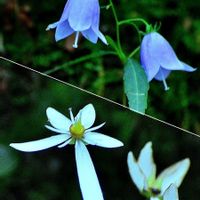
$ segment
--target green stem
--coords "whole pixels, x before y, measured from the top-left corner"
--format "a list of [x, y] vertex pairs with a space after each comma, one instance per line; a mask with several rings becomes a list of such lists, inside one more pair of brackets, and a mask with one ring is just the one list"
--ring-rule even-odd
[[126, 59], [126, 56], [124, 54], [122, 50], [120, 39], [120, 33], [119, 26], [119, 22], [115, 8], [113, 3], [112, 0], [109, 0], [110, 4], [114, 17], [116, 25], [116, 33], [117, 41], [117, 45], [119, 49], [119, 56], [123, 63]]
[[99, 52], [91, 53], [91, 54], [81, 57], [72, 61], [70, 61], [60, 66], [55, 67], [52, 69], [48, 70], [43, 73], [48, 74], [49, 74], [53, 73], [57, 71], [73, 65], [89, 60], [93, 58], [95, 58], [107, 55], [115, 55], [117, 54], [113, 51], [101, 51]]
[[139, 46], [131, 52], [128, 57], [129, 58], [130, 58], [136, 54], [140, 49], [140, 46]]
[[141, 18], [134, 18], [136, 19], [131, 19], [123, 20], [119, 22], [118, 23], [119, 26], [125, 24], [135, 22], [142, 22], [142, 23], [146, 25], [144, 26], [150, 26], [148, 23], [148, 22]]

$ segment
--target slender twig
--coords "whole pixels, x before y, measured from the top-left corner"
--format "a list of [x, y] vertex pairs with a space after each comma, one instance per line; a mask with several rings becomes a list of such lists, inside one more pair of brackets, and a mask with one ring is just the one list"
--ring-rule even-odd
[[140, 46], [139, 46], [131, 52], [128, 57], [129, 58], [130, 58], [136, 54], [140, 49]]
[[120, 40], [120, 36], [119, 23], [118, 17], [113, 3], [112, 0], [109, 0], [110, 4], [110, 6], [112, 10], [114, 17], [116, 25], [116, 33], [117, 41], [117, 45], [119, 49], [120, 54], [119, 56], [122, 61], [124, 61], [125, 57], [125, 56], [122, 49]]
[[107, 55], [116, 55], [116, 52], [112, 51], [101, 51], [93, 53], [92, 53], [88, 55], [78, 58], [72, 61], [70, 61], [62, 65], [54, 67], [53, 69], [48, 70], [42, 73], [49, 74], [53, 73], [57, 71], [73, 65], [78, 64], [85, 61], [90, 60], [90, 59], [99, 57]]
[[145, 19], [139, 18], [133, 18], [135, 19], [130, 19], [119, 21], [118, 24], [121, 25], [134, 22], [141, 22], [145, 24], [147, 26], [151, 26], [148, 24], [149, 23], [144, 20]]

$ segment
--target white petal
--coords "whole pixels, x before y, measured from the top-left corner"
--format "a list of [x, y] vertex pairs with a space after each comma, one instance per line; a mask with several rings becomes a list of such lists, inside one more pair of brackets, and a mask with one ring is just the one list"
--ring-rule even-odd
[[78, 140], [77, 140], [75, 144], [75, 153], [77, 169], [79, 181], [80, 186], [82, 194], [84, 200], [103, 200], [103, 196], [102, 193], [97, 176], [91, 158], [87, 149], [84, 143]]
[[62, 144], [58, 146], [58, 148], [62, 148], [69, 144], [72, 140], [72, 138], [70, 138]]
[[89, 133], [85, 133], [84, 137], [84, 141], [89, 144], [98, 146], [108, 148], [114, 148], [123, 146], [123, 143], [120, 141], [116, 139], [106, 135], [100, 133], [94, 132], [87, 132]]
[[69, 132], [64, 130], [56, 129], [50, 126], [46, 125], [45, 126], [46, 128], [54, 132], [58, 133], [69, 134]]
[[27, 152], [31, 152], [38, 151], [52, 147], [57, 145], [67, 140], [70, 136], [69, 136], [66, 134], [58, 134], [60, 135], [53, 136], [46, 138], [38, 140], [28, 142], [20, 143], [11, 143], [10, 146], [18, 150]]
[[132, 180], [135, 184], [141, 193], [145, 188], [147, 183], [147, 181], [138, 164], [137, 163], [135, 158], [132, 152], [129, 152], [128, 155], [127, 162], [130, 175], [132, 179]]
[[156, 197], [151, 197], [150, 200], [160, 200], [160, 198]]
[[85, 129], [87, 129], [91, 127], [94, 123], [96, 116], [95, 110], [92, 104], [89, 104], [87, 105], [83, 108], [80, 110], [75, 119], [76, 120], [82, 119], [81, 120], [81, 122]]
[[171, 184], [166, 190], [164, 193], [163, 198], [163, 200], [179, 200], [178, 191], [177, 187], [173, 184]]
[[100, 128], [105, 125], [105, 122], [97, 126], [90, 128], [85, 131], [85, 133], [90, 132], [91, 132]]
[[57, 111], [53, 108], [49, 107], [48, 109], [47, 107], [46, 113], [49, 121], [52, 125], [54, 127], [57, 129], [65, 131], [68, 131], [72, 123], [71, 122], [68, 118], [59, 112]]
[[179, 187], [183, 180], [189, 168], [190, 164], [190, 160], [188, 158], [174, 164], [167, 168], [158, 176], [157, 180], [160, 179], [162, 180], [162, 184], [161, 188], [162, 194], [171, 184], [175, 184], [176, 187]]
[[149, 143], [146, 143], [142, 150], [141, 149], [140, 154], [138, 159], [138, 163], [142, 171], [148, 180], [149, 177], [154, 178], [155, 178], [156, 172], [156, 166], [153, 159], [152, 142], [147, 142]]

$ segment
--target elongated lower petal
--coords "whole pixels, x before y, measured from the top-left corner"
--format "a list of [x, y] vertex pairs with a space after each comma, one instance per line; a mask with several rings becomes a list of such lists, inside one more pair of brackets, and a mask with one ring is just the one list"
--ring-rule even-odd
[[82, 194], [84, 200], [103, 200], [103, 197], [99, 182], [96, 174], [95, 169], [88, 151], [85, 145], [82, 141], [77, 140], [75, 144], [75, 153], [77, 169], [80, 186]]
[[60, 135], [53, 136], [43, 139], [28, 142], [20, 143], [11, 143], [10, 146], [18, 150], [26, 152], [31, 152], [43, 150], [57, 145], [67, 140], [70, 136], [66, 134], [58, 134]]
[[135, 159], [135, 158], [132, 152], [129, 152], [128, 155], [127, 162], [130, 175], [132, 179], [136, 186], [139, 190], [141, 193], [147, 186], [147, 180], [141, 170]]
[[123, 146], [123, 143], [120, 141], [116, 139], [106, 135], [100, 133], [94, 132], [89, 132], [87, 133], [86, 133], [84, 137], [84, 141], [89, 144], [103, 147], [108, 148], [114, 148]]
[[171, 184], [166, 190], [164, 193], [163, 198], [163, 200], [179, 200], [178, 190], [176, 186], [173, 184]]

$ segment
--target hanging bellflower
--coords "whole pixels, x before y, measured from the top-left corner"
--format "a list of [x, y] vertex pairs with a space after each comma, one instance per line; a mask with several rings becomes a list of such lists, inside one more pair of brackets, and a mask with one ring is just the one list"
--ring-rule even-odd
[[196, 69], [179, 60], [176, 55], [173, 49], [166, 39], [163, 36], [156, 32], [152, 32], [145, 35], [142, 41], [141, 46], [140, 56], [141, 64], [144, 69], [147, 76], [149, 82], [153, 79], [155, 79], [159, 81], [163, 81], [164, 87], [166, 91], [170, 88], [167, 86], [166, 79], [172, 70], [180, 70], [184, 71], [191, 72], [195, 71]]
[[34, 141], [27, 142], [21, 143], [11, 143], [10, 146], [18, 150], [28, 152], [32, 152], [46, 149], [54, 146], [58, 146], [60, 148], [64, 147], [69, 144], [75, 144], [75, 156], [78, 175], [81, 190], [82, 194], [84, 200], [103, 200], [103, 196], [93, 163], [86, 147], [87, 144], [94, 145], [107, 148], [114, 148], [123, 146], [122, 142], [118, 140], [100, 133], [96, 132], [96, 130], [102, 127], [105, 123], [103, 123], [95, 127], [92, 127], [96, 118], [96, 114], [94, 108], [92, 104], [88, 104], [78, 112], [75, 118], [70, 108], [70, 119], [69, 119], [51, 107], [47, 108], [46, 112], [49, 122], [51, 126], [47, 125], [45, 127], [51, 131], [58, 133], [59, 134], [47, 138]]
[[104, 36], [99, 30], [100, 12], [100, 8], [98, 0], [68, 0], [66, 4], [61, 17], [60, 20], [52, 24], [48, 25], [47, 29], [45, 30], [48, 30], [56, 28], [55, 37], [56, 41], [58, 41], [65, 38], [74, 33], [75, 33], [75, 40], [73, 45], [74, 49], [78, 47], [78, 40], [80, 32], [87, 39], [93, 43], [97, 43], [98, 38], [100, 38], [101, 39], [103, 43], [107, 44], [107, 42]]
[[[178, 193], [177, 189], [181, 184], [189, 168], [190, 164], [190, 160], [187, 158], [180, 161], [172, 165], [164, 170], [156, 177], [156, 166], [153, 158], [152, 143], [148, 142], [143, 148], [140, 152], [139, 157], [137, 162], [132, 152], [129, 152], [127, 160], [129, 172], [132, 179], [141, 194], [148, 198], [151, 198], [151, 200], [158, 200], [162, 197], [166, 200], [178, 200]], [[169, 196], [173, 196], [173, 198], [168, 199]]]

